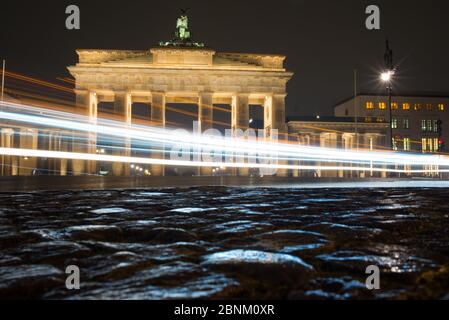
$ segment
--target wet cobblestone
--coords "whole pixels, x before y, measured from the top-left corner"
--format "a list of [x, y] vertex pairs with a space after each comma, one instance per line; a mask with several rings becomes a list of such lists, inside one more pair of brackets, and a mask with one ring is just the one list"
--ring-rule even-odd
[[[449, 205], [446, 189], [323, 189], [199, 187], [154, 190], [64, 191], [0, 194], [0, 298], [67, 299], [185, 299], [251, 298], [268, 299], [400, 299], [411, 298], [439, 299], [449, 295]], [[81, 290], [76, 292], [65, 290], [65, 267], [76, 264], [81, 270]], [[365, 269], [369, 264], [381, 267], [381, 291], [368, 291], [365, 286]]]

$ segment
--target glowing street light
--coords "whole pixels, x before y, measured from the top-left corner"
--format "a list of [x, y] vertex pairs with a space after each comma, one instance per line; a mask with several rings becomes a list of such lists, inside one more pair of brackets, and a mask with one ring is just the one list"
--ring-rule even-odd
[[389, 120], [390, 132], [391, 149], [394, 150], [395, 146], [393, 135], [392, 114], [392, 85], [393, 77], [395, 73], [395, 70], [393, 62], [393, 52], [390, 48], [388, 38], [386, 44], [386, 51], [384, 57], [385, 66], [385, 70], [380, 77], [383, 82], [387, 85], [388, 99]]
[[388, 70], [388, 71], [382, 73], [381, 75], [381, 79], [383, 82], [387, 82], [387, 83], [391, 81], [393, 77], [394, 73], [394, 71], [392, 71]]

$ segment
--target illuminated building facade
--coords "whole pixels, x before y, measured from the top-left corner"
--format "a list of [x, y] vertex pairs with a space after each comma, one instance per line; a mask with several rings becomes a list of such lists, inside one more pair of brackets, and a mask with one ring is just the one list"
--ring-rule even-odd
[[[245, 130], [249, 128], [250, 121], [249, 105], [261, 105], [264, 110], [264, 127], [267, 140], [271, 137], [272, 130], [277, 130], [280, 134], [288, 132], [285, 122], [285, 99], [287, 94], [286, 85], [293, 75], [284, 68], [285, 56], [277, 55], [234, 53], [220, 53], [192, 40], [188, 24], [188, 17], [183, 15], [178, 20], [174, 39], [149, 50], [77, 50], [79, 62], [67, 68], [75, 80], [76, 108], [89, 118], [90, 124], [96, 124], [98, 117], [100, 103], [111, 103], [118, 120], [130, 125], [133, 124], [133, 108], [135, 104], [146, 105], [150, 115], [147, 120], [154, 126], [166, 127], [166, 106], [171, 103], [182, 104], [182, 103], [198, 105], [198, 129], [200, 134], [213, 126], [215, 104], [231, 106], [232, 113], [230, 126], [233, 130], [240, 129]], [[71, 141], [69, 146], [65, 143], [67, 139], [53, 135], [41, 142], [37, 131], [30, 132], [30, 141], [26, 140], [27, 133], [21, 134], [14, 144], [13, 135], [7, 124], [2, 124], [2, 146], [10, 147], [19, 143], [21, 148], [67, 151], [78, 153], [106, 153], [110, 151], [112, 155], [130, 156], [132, 140], [117, 142], [118, 149], [105, 150], [97, 144], [97, 137], [95, 133], [89, 134], [86, 141]], [[65, 175], [99, 174], [104, 169], [94, 161], [76, 160], [57, 160], [58, 165], [52, 165], [52, 174]], [[3, 174], [10, 175], [32, 175], [34, 170], [18, 171], [20, 167], [39, 168], [38, 159], [29, 159], [27, 164], [13, 163], [2, 166], [13, 168]], [[114, 162], [108, 173], [117, 176], [130, 176], [130, 166]], [[155, 176], [164, 176], [164, 166], [154, 164], [151, 168], [151, 174]], [[166, 157], [163, 148], [153, 150], [151, 157], [159, 159]], [[200, 174], [211, 175], [213, 168], [201, 168]], [[248, 169], [239, 169], [238, 173], [242, 175], [248, 174]]]
[[[246, 130], [249, 126], [249, 105], [260, 105], [264, 107], [265, 118], [264, 127], [269, 133], [271, 129], [277, 129], [281, 132], [285, 132], [285, 108], [286, 86], [292, 75], [283, 68], [284, 56], [223, 53], [218, 53], [209, 49], [200, 49], [163, 47], [142, 51], [78, 50], [79, 64], [68, 68], [76, 80], [77, 107], [83, 107], [94, 124], [98, 115], [98, 104], [102, 102], [113, 102], [115, 114], [120, 114], [126, 123], [132, 124], [132, 109], [134, 103], [145, 103], [151, 110], [151, 122], [160, 126], [166, 126], [166, 105], [170, 103], [186, 103], [198, 105], [198, 114], [199, 130], [203, 131], [211, 127], [213, 122], [213, 104], [228, 104], [232, 106], [232, 128]], [[87, 171], [93, 173], [97, 170], [95, 164], [75, 161], [72, 168], [75, 174]], [[114, 175], [126, 175], [126, 169], [120, 164], [115, 164], [113, 170]], [[95, 136], [91, 136], [89, 150], [77, 150], [77, 152], [92, 152], [96, 149]], [[152, 171], [153, 175], [163, 175], [163, 167], [153, 166]], [[211, 169], [205, 170], [205, 174], [210, 173]], [[156, 158], [162, 154], [155, 153]]]
[[[384, 122], [364, 123], [360, 118], [356, 123], [355, 118], [345, 117], [296, 117], [288, 119], [288, 125], [290, 136], [294, 139], [301, 145], [328, 148], [336, 148], [346, 150], [385, 150], [387, 146], [387, 139], [388, 123]], [[355, 173], [348, 170], [329, 171], [301, 172], [297, 170], [292, 175], [298, 177], [312, 175], [316, 177], [325, 177], [344, 178], [355, 177]], [[366, 172], [357, 173], [357, 177], [386, 177], [386, 172], [378, 173], [370, 171], [370, 167], [368, 164]], [[332, 163], [326, 163], [326, 165], [332, 165]]]
[[[403, 152], [411, 151], [428, 153], [445, 152], [445, 144], [449, 138], [449, 131], [444, 129], [449, 125], [449, 96], [439, 95], [400, 95], [392, 97], [392, 120], [391, 124], [393, 133], [391, 140], [395, 150]], [[335, 117], [353, 117], [356, 113], [363, 123], [368, 124], [389, 122], [388, 97], [383, 95], [361, 94], [355, 98], [350, 98], [335, 106]], [[390, 130], [387, 130], [387, 145], [390, 140]]]

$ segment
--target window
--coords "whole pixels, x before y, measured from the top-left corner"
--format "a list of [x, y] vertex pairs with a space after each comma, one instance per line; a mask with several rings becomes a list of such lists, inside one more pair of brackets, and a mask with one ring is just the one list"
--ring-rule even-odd
[[384, 102], [379, 102], [379, 109], [381, 110], [385, 110], [386, 108], [386, 103]]
[[438, 110], [441, 111], [445, 111], [445, 105], [443, 104], [438, 104]]
[[432, 111], [433, 109], [433, 105], [431, 104], [426, 104], [426, 107], [428, 111]]
[[402, 107], [404, 111], [405, 110], [410, 110], [410, 104], [408, 103], [403, 103]]
[[371, 123], [372, 121], [372, 117], [365, 117], [364, 121], [367, 123]]
[[408, 118], [404, 118], [406, 119], [403, 119], [403, 128], [406, 129], [410, 129], [410, 120]]
[[439, 139], [437, 138], [422, 138], [422, 151], [425, 152], [437, 152], [439, 149]]
[[438, 152], [439, 150], [439, 139], [437, 138], [423, 138], [422, 141], [422, 148], [423, 152]]
[[433, 126], [433, 121], [431, 120], [427, 120], [427, 130], [430, 132], [432, 132]]
[[438, 133], [439, 129], [438, 120], [433, 120], [433, 131], [436, 133]]
[[396, 118], [392, 118], [391, 128], [394, 129], [398, 129], [398, 119]]
[[398, 146], [397, 142], [398, 140], [394, 138], [392, 138], [392, 143], [393, 149], [394, 151], [398, 151]]
[[366, 102], [366, 109], [374, 109], [374, 103], [372, 102]]
[[428, 149], [431, 153], [432, 152], [436, 151], [433, 144], [434, 140], [435, 139], [429, 138], [428, 137], [427, 142]]
[[427, 151], [427, 140], [424, 138], [422, 138], [422, 151], [425, 152]]
[[418, 111], [422, 109], [422, 105], [418, 103], [414, 105], [414, 110]]
[[404, 138], [403, 142], [404, 146], [403, 144], [404, 148], [404, 151], [410, 151], [411, 149], [411, 147], [410, 138]]
[[421, 126], [422, 132], [426, 132], [427, 130], [427, 122], [426, 120], [422, 120], [421, 122]]
[[396, 102], [392, 102], [391, 105], [391, 109], [393, 110], [397, 110], [398, 108], [398, 103]]
[[369, 142], [370, 150], [373, 150], [374, 148], [374, 140], [371, 136], [369, 139]]
[[381, 117], [377, 117], [376, 122], [380, 123], [384, 123], [385, 122], [385, 118]]

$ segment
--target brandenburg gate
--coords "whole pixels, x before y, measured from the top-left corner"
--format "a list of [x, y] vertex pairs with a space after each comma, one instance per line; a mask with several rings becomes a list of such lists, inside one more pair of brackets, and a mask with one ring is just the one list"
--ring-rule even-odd
[[[272, 129], [277, 129], [281, 133], [288, 133], [285, 121], [285, 111], [286, 85], [293, 75], [284, 68], [285, 56], [277, 55], [234, 53], [220, 53], [192, 40], [188, 25], [188, 19], [184, 11], [177, 23], [175, 38], [171, 41], [163, 42], [157, 47], [147, 50], [77, 50], [79, 60], [77, 64], [68, 68], [76, 82], [76, 102], [86, 113], [93, 124], [97, 121], [99, 102], [113, 102], [115, 111], [127, 125], [132, 123], [132, 109], [134, 103], [145, 103], [151, 110], [151, 123], [164, 127], [166, 123], [166, 105], [170, 103], [186, 103], [198, 105], [198, 116], [199, 130], [203, 132], [213, 126], [213, 104], [229, 104], [232, 110], [232, 129], [247, 129], [249, 125], [249, 105], [262, 105], [264, 109], [264, 126], [268, 136]], [[77, 160], [73, 160], [72, 171], [76, 176], [84, 172], [94, 173], [96, 169], [95, 163]], [[74, 152], [96, 152], [96, 136], [91, 134], [88, 147], [74, 146]], [[113, 174], [118, 176], [129, 174], [129, 168], [116, 162], [113, 166]], [[163, 175], [165, 169], [161, 166], [153, 166], [152, 175]], [[209, 174], [212, 169], [202, 168], [201, 174]], [[121, 155], [130, 155], [130, 151], [116, 151]], [[152, 157], [163, 157], [163, 153], [155, 152]]]

